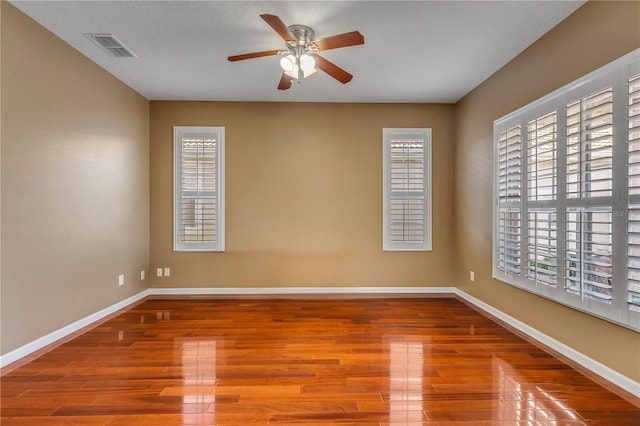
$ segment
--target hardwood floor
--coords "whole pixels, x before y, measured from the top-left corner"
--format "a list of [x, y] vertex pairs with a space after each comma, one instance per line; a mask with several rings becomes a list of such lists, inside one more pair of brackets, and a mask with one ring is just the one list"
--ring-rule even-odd
[[454, 298], [288, 299], [241, 299], [147, 300], [1, 377], [1, 425], [242, 425], [246, 424], [417, 425], [640, 425], [640, 409], [629, 400], [611, 392], [557, 358], [521, 338]]

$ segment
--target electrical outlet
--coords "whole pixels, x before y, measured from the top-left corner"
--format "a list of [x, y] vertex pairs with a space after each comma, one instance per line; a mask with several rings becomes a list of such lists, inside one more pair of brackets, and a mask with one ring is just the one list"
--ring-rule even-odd
[[169, 275], [170, 277], [170, 268], [165, 267], [164, 270], [164, 276], [168, 277]]
[[145, 280], [145, 270], [142, 270], [140, 273], [140, 280]]
[[474, 271], [470, 271], [470, 273], [469, 278], [471, 282], [474, 282], [475, 280], [475, 276]]
[[118, 278], [118, 282], [119, 286], [121, 286], [125, 284], [125, 278], [124, 274], [120, 274]]
[[157, 268], [157, 275], [158, 277], [162, 277], [163, 275], [163, 269], [161, 268]]

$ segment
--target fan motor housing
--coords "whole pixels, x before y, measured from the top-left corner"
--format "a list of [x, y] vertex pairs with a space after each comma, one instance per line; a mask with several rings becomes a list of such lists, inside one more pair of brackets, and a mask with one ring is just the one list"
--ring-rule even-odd
[[315, 36], [313, 29], [309, 27], [304, 25], [295, 24], [288, 27], [289, 31], [296, 37], [301, 45], [305, 45], [308, 43], [313, 41]]

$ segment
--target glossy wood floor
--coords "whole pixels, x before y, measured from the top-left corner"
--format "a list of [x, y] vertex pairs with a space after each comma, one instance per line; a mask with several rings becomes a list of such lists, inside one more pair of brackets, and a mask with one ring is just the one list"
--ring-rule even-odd
[[307, 299], [238, 299], [147, 300], [1, 377], [1, 425], [244, 425], [248, 424], [413, 425], [640, 425], [640, 409], [629, 400], [621, 397], [453, 298]]

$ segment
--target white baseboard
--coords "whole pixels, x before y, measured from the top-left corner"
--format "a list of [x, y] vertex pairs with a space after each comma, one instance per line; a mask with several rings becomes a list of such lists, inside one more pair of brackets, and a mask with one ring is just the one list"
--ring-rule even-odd
[[480, 309], [501, 320], [535, 340], [569, 358], [594, 373], [637, 397], [640, 397], [640, 383], [629, 378], [551, 337], [487, 304], [463, 291], [455, 287], [453, 293], [469, 302]]
[[89, 325], [148, 296], [161, 295], [183, 296], [188, 295], [327, 295], [338, 294], [342, 295], [393, 294], [444, 294], [456, 295], [491, 315], [503, 321], [521, 332], [583, 366], [589, 370], [635, 396], [640, 398], [640, 383], [629, 378], [541, 332], [491, 306], [455, 287], [263, 287], [259, 288], [150, 288], [60, 329], [46, 335], [0, 357], [0, 368], [8, 365]]
[[248, 288], [233, 288], [152, 288], [148, 289], [150, 295], [330, 295], [335, 294], [356, 295], [379, 294], [454, 294], [454, 287], [270, 287]]
[[135, 295], [81, 319], [24, 345], [12, 351], [0, 356], [0, 367], [3, 367], [16, 361], [30, 354], [70, 335], [77, 331], [98, 321], [117, 311], [126, 307], [140, 300], [149, 295], [148, 289]]

